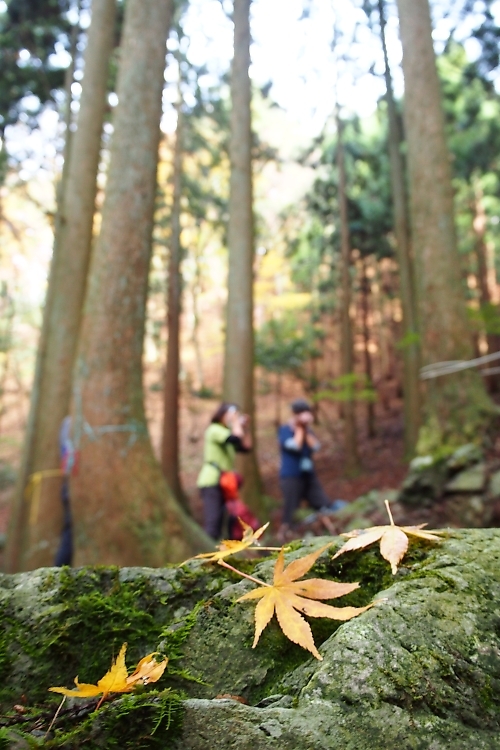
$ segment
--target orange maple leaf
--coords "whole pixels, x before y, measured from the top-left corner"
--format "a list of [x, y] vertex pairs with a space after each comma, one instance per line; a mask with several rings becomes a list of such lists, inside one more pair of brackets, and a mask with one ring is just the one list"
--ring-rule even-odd
[[388, 501], [386, 499], [385, 504], [390, 520], [390, 525], [372, 527], [367, 529], [358, 529], [340, 535], [349, 539], [332, 559], [339, 557], [343, 553], [364, 548], [380, 540], [380, 550], [382, 557], [390, 563], [393, 574], [396, 574], [398, 565], [408, 550], [409, 542], [408, 535], [430, 541], [441, 541], [438, 535], [444, 532], [423, 530], [427, 524], [422, 524], [415, 526], [396, 526], [394, 522]]
[[152, 653], [140, 660], [134, 672], [128, 676], [125, 660], [127, 644], [123, 643], [118, 656], [107, 673], [94, 685], [79, 682], [78, 677], [75, 678], [76, 689], [69, 689], [62, 687], [52, 687], [48, 690], [70, 697], [82, 698], [102, 696], [97, 706], [98, 709], [106, 697], [111, 693], [122, 693], [132, 691], [136, 685], [141, 683], [145, 685], [152, 682], [156, 682], [162, 675], [169, 659], [157, 662], [154, 658], [158, 652]]
[[328, 543], [318, 550], [292, 562], [285, 569], [284, 562], [284, 549], [282, 548], [276, 561], [272, 586], [251, 577], [254, 582], [260, 583], [260, 588], [253, 590], [239, 598], [238, 602], [247, 600], [260, 599], [255, 609], [255, 636], [252, 648], [256, 647], [261, 634], [272, 618], [274, 613], [283, 632], [290, 640], [311, 652], [317, 659], [323, 660], [315, 645], [310, 627], [300, 613], [314, 617], [322, 617], [345, 621], [350, 619], [369, 609], [372, 605], [362, 608], [348, 607], [336, 608], [316, 600], [336, 598], [348, 594], [359, 587], [359, 583], [341, 583], [315, 578], [302, 581], [298, 580], [306, 574], [320, 556], [332, 543]]
[[240, 519], [239, 520], [244, 530], [243, 540], [223, 540], [217, 547], [217, 551], [199, 554], [189, 559], [204, 559], [208, 562], [217, 562], [235, 554], [256, 544], [269, 525], [269, 522], [264, 525], [254, 532], [252, 528]]

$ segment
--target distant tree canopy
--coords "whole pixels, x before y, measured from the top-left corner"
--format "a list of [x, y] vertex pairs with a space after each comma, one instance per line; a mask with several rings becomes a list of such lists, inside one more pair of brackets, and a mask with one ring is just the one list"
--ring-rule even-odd
[[71, 0], [10, 0], [4, 13], [0, 15], [0, 67], [2, 74], [0, 81], [0, 133], [3, 133], [6, 127], [21, 120], [31, 127], [35, 127], [40, 110], [48, 101], [57, 102], [57, 90], [63, 86], [66, 66], [68, 62], [66, 56], [58, 57], [57, 53], [69, 49], [69, 37], [72, 27], [67, 17], [72, 5]]

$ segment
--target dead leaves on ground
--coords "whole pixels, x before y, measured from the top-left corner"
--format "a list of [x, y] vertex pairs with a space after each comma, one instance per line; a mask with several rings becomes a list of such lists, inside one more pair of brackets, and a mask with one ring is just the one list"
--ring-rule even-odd
[[408, 550], [409, 542], [408, 535], [429, 541], [439, 541], [441, 532], [424, 530], [426, 523], [415, 526], [396, 526], [394, 522], [388, 501], [385, 502], [390, 521], [390, 525], [372, 527], [367, 529], [356, 530], [340, 535], [349, 539], [332, 559], [336, 558], [346, 552], [362, 549], [380, 540], [380, 552], [383, 558], [390, 563], [393, 575], [397, 572], [398, 565]]
[[76, 688], [70, 689], [62, 687], [52, 687], [48, 690], [68, 697], [85, 698], [102, 696], [96, 708], [98, 708], [109, 694], [131, 692], [138, 685], [146, 685], [158, 681], [163, 674], [168, 662], [167, 657], [159, 662], [155, 658], [158, 652], [153, 652], [139, 661], [133, 673], [129, 675], [125, 664], [126, 642], [121, 648], [117, 658], [112, 664], [110, 670], [94, 685], [79, 682], [78, 675], [75, 679]]
[[310, 626], [301, 614], [344, 621], [349, 620], [370, 608], [371, 604], [363, 608], [347, 607], [339, 608], [328, 605], [318, 600], [338, 598], [351, 592], [358, 588], [359, 583], [342, 583], [316, 578], [300, 580], [310, 569], [321, 555], [332, 544], [327, 544], [316, 551], [294, 561], [285, 567], [284, 552], [282, 548], [276, 560], [272, 585], [254, 579], [250, 579], [261, 584], [259, 588], [253, 590], [239, 598], [237, 602], [259, 599], [255, 612], [255, 633], [253, 648], [255, 648], [262, 632], [275, 614], [281, 629], [287, 638], [311, 652], [317, 659], [323, 660], [315, 645]]

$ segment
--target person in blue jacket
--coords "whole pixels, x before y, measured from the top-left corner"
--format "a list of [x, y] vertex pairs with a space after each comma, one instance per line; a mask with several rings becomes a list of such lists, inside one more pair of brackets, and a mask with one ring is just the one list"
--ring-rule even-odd
[[334, 505], [325, 492], [315, 472], [313, 457], [320, 447], [320, 443], [311, 430], [311, 425], [313, 421], [312, 409], [309, 403], [303, 399], [298, 399], [291, 404], [292, 414], [290, 421], [280, 427], [278, 433], [281, 460], [280, 471], [280, 485], [284, 500], [284, 510], [280, 535], [285, 537], [292, 526], [294, 513], [302, 500], [306, 500], [310, 506], [316, 510], [327, 509], [331, 510]]

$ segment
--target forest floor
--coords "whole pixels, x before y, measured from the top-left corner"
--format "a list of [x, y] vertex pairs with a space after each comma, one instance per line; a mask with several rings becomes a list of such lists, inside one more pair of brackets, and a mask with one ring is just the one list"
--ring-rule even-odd
[[[368, 439], [366, 433], [366, 405], [359, 404], [358, 409], [359, 447], [361, 466], [359, 474], [353, 477], [345, 477], [342, 429], [336, 405], [328, 404], [320, 407], [319, 423], [313, 428], [323, 446], [316, 460], [317, 472], [330, 498], [351, 501], [373, 489], [396, 489], [406, 475], [407, 465], [403, 460], [402, 401], [395, 395], [384, 404], [376, 403], [376, 438]], [[196, 486], [196, 480], [202, 461], [203, 433], [219, 402], [213, 399], [203, 399], [190, 396], [182, 399], [181, 420], [181, 478], [195, 517], [198, 521], [202, 521], [202, 509]], [[276, 437], [276, 402], [273, 393], [257, 395], [257, 439], [259, 463], [273, 527], [278, 526], [281, 519], [281, 502], [278, 477], [279, 453]], [[13, 476], [19, 462], [27, 405], [17, 405], [2, 417], [0, 437], [0, 534], [4, 534], [7, 528]], [[159, 451], [162, 407], [162, 394], [151, 379], [146, 388], [147, 412], [151, 437], [155, 450]], [[285, 391], [282, 407], [282, 421], [287, 421], [289, 413], [288, 403], [302, 394], [290, 383]]]

